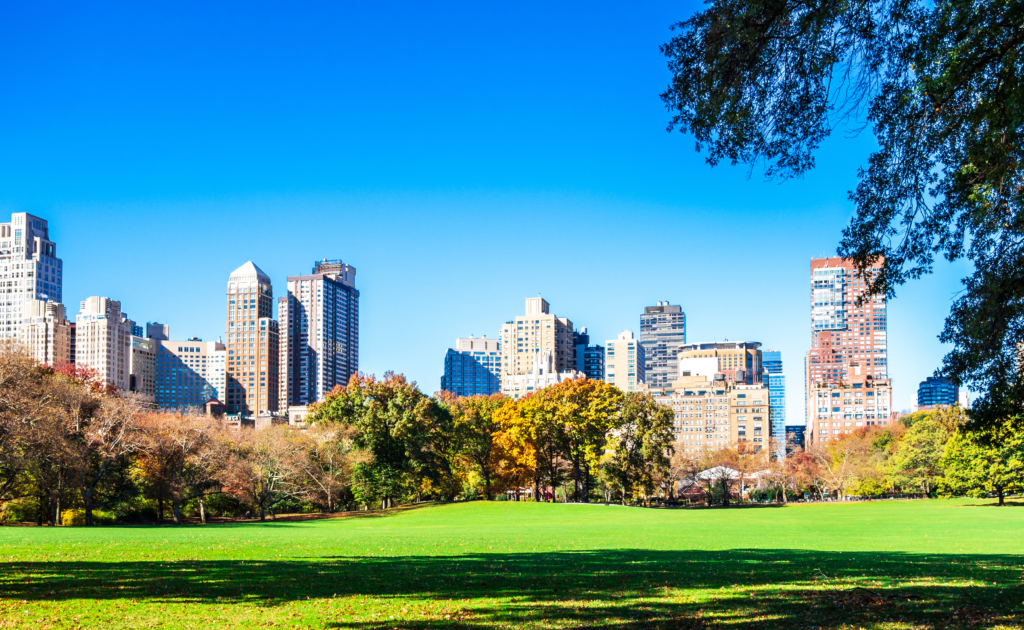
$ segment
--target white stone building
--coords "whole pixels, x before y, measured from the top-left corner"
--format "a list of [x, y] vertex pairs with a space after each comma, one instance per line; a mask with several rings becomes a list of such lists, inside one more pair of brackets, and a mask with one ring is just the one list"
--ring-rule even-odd
[[120, 302], [106, 297], [92, 296], [81, 302], [80, 311], [76, 319], [76, 365], [94, 369], [103, 381], [126, 391], [130, 389], [131, 348], [131, 328], [132, 324], [122, 312]]
[[62, 300], [62, 261], [56, 257], [56, 244], [49, 239], [47, 221], [26, 213], [13, 213], [10, 223], [0, 223], [0, 339], [22, 340], [21, 328], [32, 316], [33, 300], [59, 302]]

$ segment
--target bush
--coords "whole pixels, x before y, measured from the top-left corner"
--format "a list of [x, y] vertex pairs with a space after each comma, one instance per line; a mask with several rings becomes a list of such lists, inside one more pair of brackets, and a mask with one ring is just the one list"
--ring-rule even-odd
[[[85, 509], [70, 509], [62, 512], [61, 517], [61, 524], [65, 526], [85, 526]], [[117, 520], [115, 515], [108, 512], [97, 510], [93, 510], [92, 515], [94, 525], [109, 525], [116, 524]]]
[[4, 502], [0, 507], [0, 522], [29, 522], [37, 520], [38, 516], [38, 501], [34, 498], [25, 498]]

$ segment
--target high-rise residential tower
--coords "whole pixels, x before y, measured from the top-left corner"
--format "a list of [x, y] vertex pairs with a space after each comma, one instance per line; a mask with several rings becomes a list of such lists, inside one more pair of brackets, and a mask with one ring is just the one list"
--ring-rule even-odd
[[480, 339], [471, 337], [456, 339], [455, 348], [448, 349], [445, 358], [444, 373], [441, 379], [441, 390], [451, 392], [459, 396], [490, 395], [501, 391], [501, 356], [499, 340], [484, 337]]
[[211, 399], [223, 400], [224, 394], [226, 348], [222, 342], [204, 342], [196, 337], [183, 341], [177, 341], [164, 339], [152, 340], [157, 349], [156, 362], [157, 383], [156, 390], [156, 404], [163, 408], [201, 407]]
[[606, 341], [606, 382], [615, 386], [624, 392], [638, 391], [645, 382], [645, 350], [643, 346], [630, 330], [619, 333], [617, 339]]
[[572, 322], [566, 318], [559, 318], [549, 312], [549, 305], [542, 297], [526, 298], [526, 313], [508, 322], [501, 327], [502, 377], [502, 391], [507, 395], [513, 395], [515, 384], [513, 377], [526, 375], [536, 371], [535, 366], [539, 365], [549, 373], [576, 372], [575, 337]]
[[56, 256], [56, 244], [49, 239], [47, 221], [26, 213], [13, 213], [10, 223], [0, 223], [0, 279], [4, 291], [0, 296], [0, 339], [21, 339], [21, 327], [32, 318], [32, 300], [61, 303], [62, 299], [62, 261]]
[[[865, 297], [868, 286], [866, 279], [856, 276], [852, 261], [840, 258], [811, 259], [811, 348], [807, 356], [808, 381], [845, 380], [849, 376], [848, 363], [857, 360], [864, 375], [885, 379], [888, 373], [886, 299], [882, 296]], [[880, 263], [868, 272], [871, 276], [878, 274]], [[862, 297], [865, 303], [857, 304]]]
[[777, 457], [785, 457], [786, 427], [786, 401], [785, 378], [780, 350], [762, 350], [762, 364], [764, 371], [763, 382], [768, 383], [771, 430], [771, 437], [775, 444]]
[[94, 296], [81, 302], [80, 311], [76, 319], [76, 358], [75, 362], [78, 366], [92, 368], [104, 382], [126, 391], [130, 391], [131, 347], [131, 328], [133, 324], [121, 310], [120, 302], [106, 297]]
[[282, 411], [291, 406], [304, 406], [321, 400], [337, 385], [345, 385], [351, 376], [358, 372], [359, 293], [354, 286], [357, 269], [339, 260], [325, 260], [314, 264], [311, 275], [290, 276], [287, 280], [287, 295], [279, 299], [278, 314], [280, 325], [280, 407]]
[[643, 345], [645, 354], [645, 381], [653, 388], [665, 389], [678, 378], [678, 352], [681, 346], [686, 345], [686, 317], [680, 306], [658, 301], [656, 306], [645, 307], [640, 324], [640, 340]]
[[26, 316], [22, 321], [20, 333], [20, 342], [38, 362], [52, 366], [56, 366], [66, 363], [73, 363], [71, 339], [71, 325], [66, 318], [63, 305], [58, 302], [38, 300], [29, 300]]
[[227, 285], [227, 329], [226, 404], [228, 412], [251, 416], [267, 411], [278, 412], [279, 383], [278, 378], [279, 333], [277, 321], [272, 318], [273, 294], [270, 278], [250, 260], [230, 274]]

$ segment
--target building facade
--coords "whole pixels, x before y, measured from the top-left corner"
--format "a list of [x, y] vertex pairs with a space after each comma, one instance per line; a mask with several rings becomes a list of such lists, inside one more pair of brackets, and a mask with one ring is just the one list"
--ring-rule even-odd
[[862, 366], [856, 361], [851, 361], [843, 371], [848, 376], [843, 380], [831, 380], [811, 381], [807, 394], [807, 408], [811, 417], [807, 425], [806, 442], [808, 446], [824, 443], [850, 433], [858, 428], [868, 426], [887, 426], [892, 420], [892, 389], [890, 379], [872, 377], [867, 366]]
[[[806, 382], [834, 381], [841, 382], [849, 377], [848, 366], [851, 361], [857, 362], [865, 376], [882, 379], [887, 378], [888, 371], [886, 302], [884, 296], [865, 297], [869, 282], [857, 276], [852, 261], [840, 258], [824, 258], [811, 260], [811, 347], [807, 355]], [[881, 262], [868, 272], [871, 278], [880, 272]]]
[[55, 366], [72, 362], [71, 325], [66, 317], [63, 305], [56, 301], [28, 300], [27, 316], [22, 320], [19, 333], [21, 345], [27, 350], [35, 360], [46, 365]]
[[930, 410], [945, 406], [952, 406], [958, 403], [958, 389], [951, 381], [944, 377], [927, 377], [925, 381], [920, 382], [917, 394], [917, 404], [919, 410]]
[[0, 339], [22, 340], [21, 329], [27, 320], [33, 319], [33, 301], [62, 303], [63, 261], [57, 257], [56, 244], [49, 238], [47, 221], [27, 213], [13, 213], [10, 222], [0, 224]]
[[786, 443], [786, 455], [789, 456], [805, 447], [805, 438], [806, 426], [802, 425], [788, 425], [785, 427]]
[[81, 302], [80, 311], [76, 318], [76, 365], [93, 369], [104, 382], [126, 391], [130, 389], [131, 336], [130, 329], [133, 324], [121, 310], [120, 302], [106, 297], [92, 296]]
[[278, 408], [279, 386], [279, 337], [278, 322], [272, 318], [273, 294], [270, 278], [252, 262], [248, 261], [229, 275], [227, 286], [227, 329], [226, 404], [229, 413], [251, 417], [263, 412], [276, 412]]
[[527, 373], [507, 376], [503, 380], [503, 394], [515, 399], [529, 395], [549, 386], [568, 380], [586, 377], [583, 373], [573, 370], [561, 371], [556, 369], [556, 362], [553, 352], [545, 351], [533, 354], [533, 363]]
[[512, 396], [518, 384], [514, 377], [528, 375], [539, 362], [543, 363], [550, 357], [553, 373], [575, 372], [576, 365], [575, 350], [575, 337], [572, 322], [566, 318], [560, 318], [551, 313], [549, 305], [542, 297], [526, 298], [526, 313], [502, 325], [500, 336], [501, 349], [502, 391], [506, 396]]
[[605, 361], [606, 375], [605, 381], [617, 387], [624, 392], [639, 391], [645, 382], [645, 352], [644, 347], [631, 331], [620, 332], [617, 338], [606, 342], [606, 357]]
[[[152, 340], [134, 334], [130, 335], [130, 360], [129, 391], [135, 393], [148, 403], [156, 403], [157, 375], [156, 361], [157, 351], [157, 343]], [[141, 326], [134, 326], [135, 332], [141, 332]]]
[[686, 317], [680, 306], [658, 301], [656, 306], [645, 307], [640, 324], [640, 340], [644, 348], [645, 356], [645, 380], [653, 388], [665, 388], [678, 377], [678, 352], [686, 343]]
[[162, 408], [201, 408], [212, 399], [223, 402], [225, 394], [227, 348], [222, 342], [205, 342], [197, 338], [180, 341], [163, 339], [152, 340], [157, 349], [156, 366], [157, 373], [156, 404]]
[[686, 344], [680, 347], [678, 354], [679, 361], [686, 359], [709, 358], [717, 359], [719, 373], [723, 374], [728, 382], [740, 384], [758, 384], [763, 382], [763, 367], [761, 346], [760, 342], [730, 341]]
[[584, 373], [586, 377], [595, 380], [605, 380], [605, 348], [600, 345], [591, 345], [587, 328], [584, 327], [575, 332], [576, 371]]
[[359, 371], [359, 293], [354, 286], [357, 269], [339, 260], [316, 262], [310, 275], [288, 277], [287, 295], [279, 299], [278, 308], [280, 335], [280, 407], [303, 406], [322, 400], [336, 385], [346, 385], [350, 377]]
[[467, 338], [458, 338], [454, 348], [448, 349], [445, 358], [443, 375], [441, 379], [441, 390], [450, 392], [460, 396], [489, 395], [501, 392], [501, 353], [499, 340], [484, 337], [480, 339], [471, 336]]
[[772, 437], [777, 445], [778, 450], [777, 454], [780, 458], [785, 456], [786, 433], [786, 382], [780, 350], [762, 350], [762, 364], [764, 371], [762, 381], [769, 386], [770, 409], [772, 432]]
[[757, 451], [770, 445], [769, 390], [764, 384], [746, 384], [729, 382], [721, 372], [717, 372], [709, 358], [680, 360], [680, 375], [663, 396], [657, 398], [659, 404], [671, 407], [675, 418], [673, 427], [677, 437], [677, 451], [694, 454], [705, 453], [728, 448], [736, 448]]

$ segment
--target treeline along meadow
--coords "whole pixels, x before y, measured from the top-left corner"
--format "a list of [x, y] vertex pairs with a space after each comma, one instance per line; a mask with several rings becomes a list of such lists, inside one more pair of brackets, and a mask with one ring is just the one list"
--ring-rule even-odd
[[401, 375], [357, 376], [312, 407], [305, 426], [274, 425], [262, 430], [239, 428], [194, 410], [158, 411], [99, 382], [94, 373], [74, 366], [43, 366], [13, 346], [0, 347], [0, 517], [5, 521], [76, 525], [233, 517], [383, 508], [425, 500], [518, 499], [636, 504], [722, 503], [850, 496], [939, 495], [1003, 496], [1020, 491], [1024, 476], [1024, 438], [1010, 430], [974, 434], [967, 413], [958, 408], [911, 415], [888, 427], [860, 429], [837, 440], [777, 460], [774, 445], [753, 451], [741, 444], [711, 452], [689, 453], [675, 445], [672, 411], [645, 393], [624, 393], [609, 384], [584, 378], [562, 382], [515, 401], [498, 395], [459, 398], [444, 391], [429, 397]]

